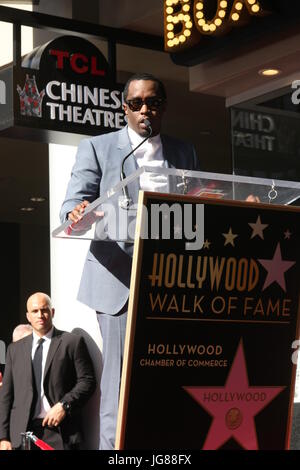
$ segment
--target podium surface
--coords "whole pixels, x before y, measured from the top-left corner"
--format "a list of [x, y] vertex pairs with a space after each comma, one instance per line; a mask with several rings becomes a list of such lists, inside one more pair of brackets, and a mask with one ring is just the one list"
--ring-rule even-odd
[[[262, 203], [281, 205], [288, 205], [300, 198], [300, 182], [275, 180], [205, 172], [192, 171], [169, 168], [160, 168], [142, 167], [122, 181], [115, 181], [110, 190], [91, 203], [86, 209], [82, 219], [79, 223], [75, 224], [67, 220], [53, 231], [52, 236], [60, 238], [79, 238], [103, 241], [122, 241], [130, 243], [134, 243], [135, 233], [134, 220], [138, 206], [132, 202], [137, 199], [141, 180], [145, 182], [154, 181], [157, 188], [157, 192], [181, 195], [192, 195], [196, 197], [209, 198], [224, 200], [245, 200], [251, 194], [257, 196]], [[130, 231], [124, 229], [125, 218], [128, 226], [130, 224]], [[123, 200], [126, 199], [125, 192], [128, 196], [128, 208]], [[114, 226], [109, 228], [110, 220], [114, 220]]]

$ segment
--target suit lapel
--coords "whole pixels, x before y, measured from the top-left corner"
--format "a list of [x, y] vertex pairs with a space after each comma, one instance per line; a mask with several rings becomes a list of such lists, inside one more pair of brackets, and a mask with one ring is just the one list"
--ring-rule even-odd
[[163, 135], [161, 135], [161, 138], [163, 150], [163, 156], [167, 164], [167, 167], [172, 168], [180, 168], [180, 166], [178, 166], [178, 156], [175, 148], [171, 145], [169, 140]]
[[[161, 138], [163, 150], [163, 156], [165, 160], [166, 166], [168, 168], [180, 168], [178, 160], [177, 153], [174, 148], [165, 136], [161, 135]], [[176, 179], [173, 175], [168, 177], [169, 187], [169, 192], [172, 193], [177, 193], [178, 191], [177, 187], [176, 186]]]
[[[120, 171], [121, 169], [122, 162], [126, 155], [132, 151], [132, 148], [129, 139], [128, 135], [127, 126], [121, 130], [119, 134], [118, 143], [119, 154], [120, 162]], [[126, 178], [133, 173], [138, 169], [138, 166], [134, 155], [132, 153], [126, 160], [124, 164], [124, 171]], [[140, 188], [139, 182], [139, 178], [128, 186], [128, 191], [134, 203], [136, 203], [138, 199], [138, 192]]]
[[52, 362], [54, 356], [61, 342], [61, 336], [60, 331], [55, 328], [54, 328], [48, 353], [45, 366], [44, 375], [44, 381], [50, 366]]
[[24, 366], [24, 377], [28, 377], [31, 385], [33, 384], [32, 379], [33, 381], [32, 372], [32, 356], [31, 358], [32, 348], [33, 336], [32, 334], [24, 338], [23, 345], [23, 350]]

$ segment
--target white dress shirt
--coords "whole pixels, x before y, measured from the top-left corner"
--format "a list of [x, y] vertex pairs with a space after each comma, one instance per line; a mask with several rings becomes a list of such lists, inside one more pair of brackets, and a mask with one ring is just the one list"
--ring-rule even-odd
[[[160, 135], [155, 136], [150, 138], [134, 152], [137, 164], [140, 167], [146, 166], [147, 167], [152, 167], [156, 169], [166, 167], [165, 161], [163, 155], [163, 150]], [[168, 183], [167, 176], [153, 173], [143, 173], [140, 178], [140, 184], [142, 190], [151, 191], [168, 192]], [[129, 138], [132, 148], [134, 148], [144, 139], [132, 129], [128, 126], [128, 132]]]
[[[42, 337], [45, 340], [42, 345], [43, 349], [42, 362], [42, 368], [41, 391], [41, 408], [40, 413], [33, 418], [44, 418], [51, 407], [44, 393], [44, 389], [43, 385], [45, 365], [53, 333], [53, 326], [50, 331], [46, 335]], [[32, 351], [31, 356], [33, 361], [36, 350], [38, 346], [38, 341], [42, 338], [33, 331], [33, 336]]]

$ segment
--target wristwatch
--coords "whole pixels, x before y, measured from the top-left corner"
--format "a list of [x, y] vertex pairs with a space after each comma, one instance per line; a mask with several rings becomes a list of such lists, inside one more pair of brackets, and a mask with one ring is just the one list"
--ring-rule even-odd
[[60, 402], [63, 408], [66, 413], [69, 413], [71, 409], [71, 407], [70, 403], [69, 403], [66, 401], [63, 400], [61, 401]]

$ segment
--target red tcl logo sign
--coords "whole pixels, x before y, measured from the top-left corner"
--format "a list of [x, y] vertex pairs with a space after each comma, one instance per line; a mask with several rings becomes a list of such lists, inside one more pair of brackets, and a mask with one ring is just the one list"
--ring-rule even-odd
[[104, 76], [106, 72], [102, 69], [98, 69], [97, 58], [98, 57], [94, 56], [88, 57], [81, 53], [71, 53], [67, 51], [53, 49], [49, 49], [49, 54], [56, 57], [56, 69], [63, 70], [67, 62], [69, 62], [71, 68], [75, 73], [80, 74], [84, 74], [89, 73], [96, 76]]

